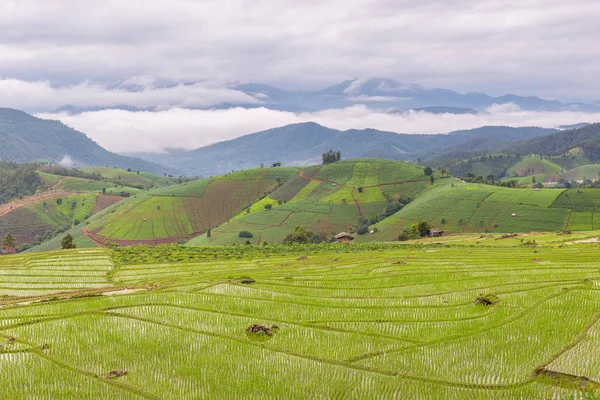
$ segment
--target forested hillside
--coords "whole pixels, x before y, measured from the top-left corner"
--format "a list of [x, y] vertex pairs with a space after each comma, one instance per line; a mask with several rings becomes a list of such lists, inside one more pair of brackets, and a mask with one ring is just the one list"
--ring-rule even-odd
[[577, 153], [582, 153], [589, 160], [595, 162], [600, 162], [600, 123], [591, 124], [579, 129], [564, 131], [541, 137], [535, 138], [525, 142], [511, 146], [509, 150], [523, 154], [561, 155], [568, 153], [572, 150], [577, 149]]
[[0, 204], [5, 203], [13, 199], [34, 194], [38, 188], [43, 184], [36, 172], [36, 165], [32, 164], [18, 164], [4, 161], [0, 161]]
[[[370, 129], [359, 130], [355, 129], [344, 131], [328, 128], [315, 123], [300, 123], [251, 134], [191, 151], [174, 151], [170, 154], [139, 154], [142, 158], [180, 170], [189, 175], [207, 176], [221, 174], [240, 169], [255, 168], [261, 164], [270, 165], [275, 162], [281, 162], [285, 165], [306, 165], [320, 162], [320, 155], [324, 152], [334, 149], [341, 152], [344, 159], [357, 158], [379, 158], [391, 160], [428, 160], [435, 156], [453, 151], [462, 152], [478, 150], [501, 149], [514, 142], [549, 134], [556, 131], [537, 127], [522, 127], [488, 126], [470, 130], [452, 132], [448, 134], [401, 134]], [[461, 154], [457, 153], [450, 158], [455, 158]]]
[[0, 159], [18, 162], [45, 161], [58, 163], [67, 156], [75, 166], [89, 166], [104, 165], [115, 166], [120, 168], [144, 171], [158, 174], [169, 173], [177, 173], [172, 169], [163, 167], [147, 161], [132, 157], [126, 157], [108, 151], [80, 132], [68, 127], [59, 121], [45, 120], [34, 117], [24, 112], [7, 108], [0, 108]]

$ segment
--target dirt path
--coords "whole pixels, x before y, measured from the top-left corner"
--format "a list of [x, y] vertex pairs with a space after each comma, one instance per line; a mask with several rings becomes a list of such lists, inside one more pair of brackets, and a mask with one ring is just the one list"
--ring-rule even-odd
[[359, 201], [356, 199], [355, 194], [355, 190], [357, 189], [353, 189], [352, 192], [352, 196], [355, 203], [358, 209], [359, 213], [359, 217], [361, 221], [364, 219], [364, 215], [361, 207]]
[[52, 199], [54, 198], [68, 196], [77, 194], [74, 192], [59, 191], [61, 192], [47, 192], [43, 194], [35, 196], [26, 197], [20, 200], [5, 204], [0, 205], [0, 216], [2, 216], [21, 207], [33, 204], [40, 201]]
[[53, 185], [48, 188], [49, 191], [56, 190], [56, 188], [64, 182], [64, 181], [68, 178], [65, 177], [61, 178]]

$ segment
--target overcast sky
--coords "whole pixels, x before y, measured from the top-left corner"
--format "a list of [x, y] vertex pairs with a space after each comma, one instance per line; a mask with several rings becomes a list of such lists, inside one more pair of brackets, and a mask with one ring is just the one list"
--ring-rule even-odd
[[[180, 107], [204, 107], [224, 102], [256, 102], [253, 97], [222, 87], [224, 83], [253, 81], [294, 89], [318, 89], [353, 77], [386, 76], [401, 82], [453, 89], [460, 92], [477, 91], [495, 95], [510, 93], [539, 96], [551, 99], [600, 101], [600, 52], [596, 51], [600, 37], [600, 2], [585, 0], [409, 0], [207, 0], [102, 0], [1, 0], [0, 5], [0, 105], [24, 109], [50, 109], [66, 104], [82, 106], [122, 103], [140, 107], [164, 104]], [[134, 83], [150, 88], [141, 95], [121, 92], [113, 86], [121, 82]], [[156, 82], [182, 82], [199, 82], [195, 86], [158, 89]]]

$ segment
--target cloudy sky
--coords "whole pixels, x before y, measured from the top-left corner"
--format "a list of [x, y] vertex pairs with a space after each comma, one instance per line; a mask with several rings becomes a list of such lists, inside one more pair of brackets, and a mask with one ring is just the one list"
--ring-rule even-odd
[[[460, 92], [476, 91], [496, 95], [511, 93], [571, 101], [600, 101], [600, 52], [595, 51], [599, 40], [600, 3], [587, 0], [444, 0], [415, 1], [397, 0], [249, 0], [131, 0], [127, 1], [35, 0], [4, 0], [0, 2], [0, 105], [29, 110], [52, 110], [68, 103], [81, 107], [102, 107], [118, 104], [141, 108], [156, 107], [157, 113], [102, 111], [75, 116], [43, 114], [67, 122], [115, 151], [131, 151], [120, 139], [150, 138], [142, 150], [164, 149], [161, 138], [169, 133], [179, 135], [186, 146], [195, 146], [292, 121], [315, 119], [343, 128], [369, 121], [372, 127], [407, 132], [445, 131], [494, 121], [496, 117], [480, 116], [482, 120], [451, 123], [430, 115], [402, 116], [392, 124], [386, 116], [363, 109], [335, 110], [327, 115], [297, 115], [266, 110], [188, 111], [225, 102], [253, 104], [258, 100], [225, 86], [233, 82], [260, 82], [290, 89], [318, 89], [353, 77], [386, 76], [401, 82], [453, 89]], [[508, 124], [565, 122], [584, 117], [564, 114], [560, 118], [555, 115], [502, 116]], [[129, 85], [144, 89], [136, 94], [121, 89]], [[176, 86], [178, 82], [197, 82], [190, 86]]]

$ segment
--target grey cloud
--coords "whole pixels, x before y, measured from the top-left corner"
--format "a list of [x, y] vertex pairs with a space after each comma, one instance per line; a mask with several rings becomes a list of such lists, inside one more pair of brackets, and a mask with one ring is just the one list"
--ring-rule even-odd
[[388, 76], [399, 81], [446, 87], [461, 91], [484, 91], [497, 96], [509, 92], [566, 99], [597, 99], [600, 85], [595, 75], [600, 68], [600, 54], [594, 51], [599, 37], [597, 21], [600, 16], [600, 3], [584, 0], [561, 1], [551, 0], [442, 1], [342, 0], [297, 2], [292, 0], [250, 1], [200, 1], [178, 0], [85, 2], [74, 0], [48, 1], [23, 0], [3, 2], [0, 8], [0, 24], [3, 34], [0, 40], [0, 75], [5, 77], [66, 82], [67, 75], [77, 82], [85, 78], [114, 82], [132, 76], [147, 75], [176, 80], [258, 81], [294, 88], [315, 88], [357, 76]]

